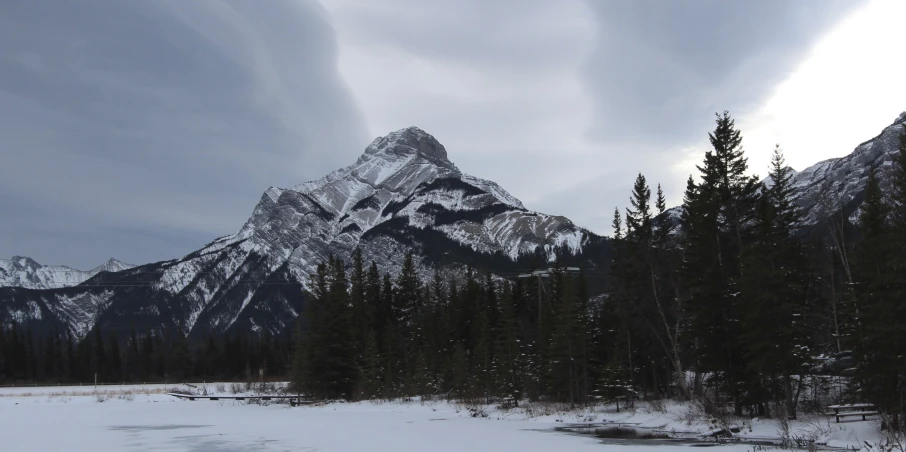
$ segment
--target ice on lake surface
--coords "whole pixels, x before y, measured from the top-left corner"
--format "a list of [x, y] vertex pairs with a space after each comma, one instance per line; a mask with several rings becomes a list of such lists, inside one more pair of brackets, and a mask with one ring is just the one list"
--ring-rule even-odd
[[[77, 395], [55, 388], [23, 389], [0, 389], [0, 431], [6, 451], [184, 451], [207, 452], [286, 451], [322, 452], [383, 451], [401, 452], [536, 451], [632, 451], [641, 452], [664, 450], [668, 442], [604, 441], [591, 435], [557, 432], [554, 428], [581, 421], [561, 414], [527, 418], [518, 414], [489, 410], [487, 417], [473, 417], [466, 407], [447, 403], [338, 403], [314, 407], [291, 407], [284, 405], [249, 405], [236, 401], [181, 400], [164, 394], [136, 394], [131, 397]], [[722, 452], [750, 451], [751, 445], [719, 446]]]

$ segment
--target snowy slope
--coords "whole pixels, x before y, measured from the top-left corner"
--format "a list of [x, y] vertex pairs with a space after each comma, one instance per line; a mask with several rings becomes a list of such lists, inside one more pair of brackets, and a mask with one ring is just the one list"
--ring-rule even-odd
[[867, 182], [869, 169], [873, 167], [878, 168], [882, 182], [882, 188], [886, 188], [888, 184], [887, 172], [890, 168], [899, 144], [899, 135], [906, 131], [906, 112], [904, 112], [891, 125], [887, 127], [877, 136], [857, 146], [852, 153], [844, 157], [822, 161], [796, 174], [792, 181], [797, 202], [805, 212], [804, 225], [815, 225], [829, 217], [833, 213], [842, 210], [849, 216], [861, 201], [861, 196]]
[[[496, 270], [539, 252], [551, 260], [560, 248], [577, 257], [592, 245], [596, 258], [605, 259], [607, 253], [598, 253], [604, 241], [563, 217], [528, 211], [521, 202], [495, 183], [462, 173], [449, 159], [445, 148], [431, 135], [413, 126], [375, 139], [355, 163], [316, 180], [288, 188], [268, 188], [245, 224], [233, 235], [223, 237], [182, 258], [98, 276], [72, 292], [57, 291], [48, 293], [0, 292], [0, 319], [38, 320], [27, 312], [41, 312], [81, 334], [95, 324], [132, 326], [138, 323], [153, 329], [175, 324], [187, 334], [204, 331], [220, 332], [241, 329], [278, 334], [286, 328], [301, 308], [303, 288], [319, 263], [326, 261], [330, 254], [347, 260], [356, 248], [361, 248], [366, 261], [375, 261], [383, 271], [398, 272], [404, 253], [415, 250], [424, 273], [467, 265]], [[117, 286], [106, 292], [100, 289]]]
[[66, 266], [49, 266], [41, 265], [29, 257], [14, 256], [10, 259], [0, 259], [0, 287], [20, 287], [32, 289], [47, 289], [74, 286], [83, 282], [103, 271], [110, 272], [120, 271], [134, 267], [134, 265], [127, 264], [112, 258], [103, 264], [91, 270], [86, 271], [74, 269]]
[[[834, 213], [841, 212], [852, 221], [856, 221], [858, 210], [867, 181], [869, 170], [872, 166], [878, 169], [882, 187], [885, 193], [889, 193], [889, 177], [888, 172], [892, 167], [893, 160], [897, 152], [899, 143], [899, 135], [906, 132], [906, 111], [890, 125], [884, 128], [879, 135], [857, 146], [852, 153], [844, 157], [825, 160], [817, 163], [799, 172], [793, 171], [791, 182], [795, 202], [803, 210], [802, 228], [807, 230], [823, 223]], [[681, 205], [667, 210], [665, 218], [657, 220], [674, 226], [678, 225], [683, 210]], [[768, 176], [763, 182], [770, 187], [773, 182]]]

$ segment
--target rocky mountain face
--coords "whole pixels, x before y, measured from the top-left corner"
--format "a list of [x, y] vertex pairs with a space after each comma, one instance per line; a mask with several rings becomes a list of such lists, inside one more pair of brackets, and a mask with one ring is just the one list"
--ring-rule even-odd
[[66, 266], [46, 266], [38, 263], [29, 257], [14, 256], [10, 259], [0, 259], [0, 287], [20, 287], [32, 289], [51, 289], [78, 285], [101, 272], [116, 272], [135, 267], [112, 258], [103, 264], [87, 271], [74, 269]]
[[[879, 135], [857, 146], [852, 153], [844, 157], [824, 160], [799, 172], [793, 171], [791, 181], [795, 203], [802, 209], [803, 217], [800, 231], [804, 234], [809, 234], [819, 229], [832, 215], [841, 213], [852, 222], [856, 223], [870, 168], [877, 168], [883, 191], [889, 193], [889, 175], [899, 144], [899, 135], [906, 132], [906, 111], [890, 125], [884, 128]], [[683, 211], [681, 205], [667, 210], [662, 218], [656, 219], [677, 228]], [[768, 187], [772, 181], [768, 178], [763, 181]]]
[[29, 286], [0, 288], [0, 323], [16, 322], [43, 328], [67, 328], [82, 336], [94, 326], [145, 329], [177, 328], [189, 335], [248, 330], [280, 334], [300, 312], [309, 275], [331, 255], [346, 259], [359, 247], [367, 262], [375, 261], [383, 271], [397, 274], [406, 251], [415, 251], [425, 276], [436, 270], [442, 271], [470, 266], [500, 273], [528, 268], [530, 260], [550, 260], [558, 250], [570, 261], [596, 267], [608, 261], [607, 241], [579, 227], [566, 218], [528, 211], [521, 202], [493, 182], [463, 174], [448, 158], [446, 149], [434, 137], [413, 126], [374, 140], [355, 163], [317, 180], [286, 189], [272, 187], [266, 190], [248, 221], [233, 235], [222, 237], [183, 258], [95, 275], [72, 287], [49, 289]]
[[883, 189], [888, 193], [889, 179], [888, 175], [899, 146], [899, 136], [906, 131], [906, 111], [877, 136], [857, 146], [853, 152], [845, 157], [825, 160], [814, 165], [796, 174], [792, 180], [798, 205], [804, 210], [803, 226], [814, 226], [820, 224], [833, 214], [841, 211], [855, 222], [871, 166], [877, 168]]

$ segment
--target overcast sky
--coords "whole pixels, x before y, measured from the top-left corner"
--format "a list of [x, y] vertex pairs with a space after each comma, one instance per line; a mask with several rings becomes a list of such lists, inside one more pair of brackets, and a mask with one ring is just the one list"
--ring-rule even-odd
[[742, 130], [752, 172], [764, 176], [773, 143], [781, 143], [792, 166], [800, 170], [820, 160], [848, 154], [860, 142], [875, 135], [906, 108], [906, 66], [899, 34], [906, 3], [899, 0], [557, 0], [363, 1], [353, 0], [185, 1], [41, 0], [0, 3], [0, 250], [0, 256], [28, 255], [43, 263], [90, 268], [113, 256], [128, 262], [141, 263], [179, 257], [217, 237], [238, 231], [267, 186], [293, 186], [353, 162], [374, 137], [414, 124], [436, 136], [462, 171], [498, 182], [531, 209], [566, 216], [598, 233], [607, 233], [612, 208], [625, 205], [634, 176], [642, 171], [652, 183], [662, 183], [672, 205], [680, 201], [685, 180], [701, 159], [716, 111], [729, 110]]

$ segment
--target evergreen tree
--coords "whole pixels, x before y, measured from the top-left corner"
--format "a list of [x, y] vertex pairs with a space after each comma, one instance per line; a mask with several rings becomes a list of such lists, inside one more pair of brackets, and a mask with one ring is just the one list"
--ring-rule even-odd
[[886, 412], [892, 415], [891, 423], [901, 431], [906, 431], [906, 278], [902, 277], [906, 274], [906, 127], [899, 137], [899, 146], [891, 172], [891, 212], [890, 237], [891, 259], [887, 272], [890, 277], [891, 287], [891, 295], [885, 308], [880, 310], [885, 323], [882, 329], [887, 332], [885, 352], [891, 357], [899, 357], [886, 371], [898, 377], [894, 391], [895, 397], [888, 398], [884, 406]]
[[[895, 160], [892, 177], [892, 206], [885, 201], [876, 168], [870, 169], [864, 200], [860, 206], [859, 222], [862, 238], [857, 247], [855, 256], [857, 325], [859, 332], [854, 350], [858, 360], [857, 374], [864, 397], [876, 404], [881, 411], [892, 416], [892, 428], [902, 429], [903, 398], [893, 397], [904, 395], [904, 357], [906, 336], [902, 295], [903, 277], [902, 267], [903, 237], [896, 234], [903, 231], [902, 214], [904, 158], [901, 151]], [[902, 147], [906, 148], [906, 143], [901, 143]]]
[[644, 176], [640, 172], [636, 179], [633, 189], [630, 201], [632, 209], [626, 209], [626, 221], [627, 237], [633, 237], [634, 241], [647, 246], [650, 242], [652, 234], [652, 227], [650, 205], [651, 191]]
[[361, 397], [365, 399], [381, 397], [382, 382], [381, 379], [384, 374], [384, 360], [379, 347], [377, 336], [374, 330], [370, 328], [366, 331], [363, 366], [360, 372], [361, 387], [360, 391]]
[[[796, 419], [796, 398], [793, 391], [793, 377], [800, 373], [809, 358], [810, 344], [805, 321], [808, 313], [806, 280], [810, 276], [802, 243], [792, 233], [802, 217], [792, 200], [791, 169], [785, 165], [783, 154], [778, 145], [773, 154], [770, 175], [772, 186], [763, 189], [757, 207], [758, 214], [751, 244], [743, 253], [743, 292], [745, 296], [743, 337], [746, 344], [746, 365], [754, 373], [761, 376], [761, 381], [750, 381], [749, 392], [758, 393], [765, 384], [769, 393], [775, 381], [779, 381], [783, 394], [774, 394], [773, 398], [783, 400], [787, 411], [784, 415]], [[766, 402], [753, 396], [754, 403]]]
[[396, 322], [400, 327], [403, 334], [407, 335], [411, 333], [411, 329], [417, 317], [422, 306], [420, 306], [421, 296], [421, 286], [415, 266], [413, 253], [411, 251], [406, 253], [401, 271], [396, 282], [396, 294], [394, 308], [394, 315]]
[[516, 295], [511, 284], [504, 284], [501, 302], [501, 318], [495, 350], [495, 370], [497, 374], [495, 381], [499, 382], [499, 391], [503, 396], [514, 399], [518, 403], [522, 395], [522, 352], [519, 341], [515, 308]]
[[748, 169], [741, 145], [742, 136], [727, 112], [717, 116], [715, 129], [709, 136], [713, 148], [706, 153], [703, 165], [698, 167], [702, 180], [698, 185], [690, 177], [685, 195], [682, 221], [684, 234], [683, 243], [684, 260], [681, 272], [687, 298], [683, 303], [688, 319], [688, 329], [694, 342], [697, 369], [715, 376], [714, 382], [733, 399], [735, 414], [741, 415], [747, 375], [743, 361], [744, 345], [740, 336], [740, 302], [742, 267], [740, 257], [749, 237], [748, 225], [753, 224], [758, 185], [756, 178], [745, 174]]
[[114, 381], [123, 380], [122, 365], [122, 356], [120, 351], [119, 340], [114, 329], [110, 334], [108, 351], [109, 349], [109, 369], [107, 377]]
[[353, 333], [355, 345], [355, 354], [357, 362], [357, 366], [362, 366], [362, 362], [364, 358], [363, 354], [366, 340], [365, 336], [368, 329], [372, 327], [372, 312], [373, 306], [368, 303], [367, 292], [367, 288], [368, 282], [361, 249], [357, 248], [352, 255], [352, 265], [350, 279], [349, 301], [354, 324]]
[[294, 335], [295, 343], [293, 350], [292, 366], [290, 376], [290, 390], [299, 395], [310, 392], [311, 389], [309, 385], [311, 380], [310, 369], [310, 350], [308, 347], [308, 342], [302, 328], [304, 316], [301, 316], [297, 321]]
[[326, 371], [323, 377], [326, 383], [324, 389], [329, 398], [341, 398], [349, 400], [353, 397], [357, 379], [356, 370], [355, 342], [353, 316], [350, 302], [349, 285], [345, 271], [345, 265], [340, 259], [334, 259], [331, 265], [332, 275], [329, 287], [328, 304], [327, 309], [328, 315], [326, 327], [327, 331], [327, 362]]

